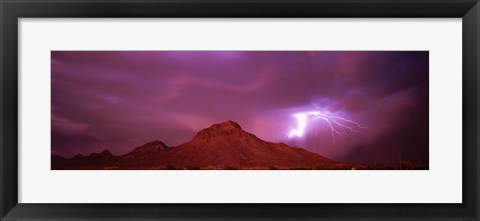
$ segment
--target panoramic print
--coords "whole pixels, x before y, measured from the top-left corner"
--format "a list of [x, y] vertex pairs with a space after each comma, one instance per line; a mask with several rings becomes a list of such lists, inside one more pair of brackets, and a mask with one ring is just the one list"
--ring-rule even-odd
[[51, 51], [51, 170], [429, 170], [429, 51]]

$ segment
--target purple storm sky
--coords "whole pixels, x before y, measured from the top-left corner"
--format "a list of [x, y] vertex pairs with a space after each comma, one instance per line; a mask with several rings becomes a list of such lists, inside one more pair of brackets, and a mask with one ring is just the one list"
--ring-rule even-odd
[[[425, 51], [397, 51], [372, 52], [326, 51], [52, 51], [51, 55], [52, 85], [52, 153], [68, 157], [80, 153], [85, 155], [107, 149], [118, 155], [129, 152], [135, 147], [154, 140], [160, 140], [173, 147], [188, 141], [200, 130], [213, 124], [231, 120], [239, 123], [243, 129], [267, 141], [282, 142], [318, 153], [333, 160], [366, 163], [374, 162], [394, 163], [400, 158], [414, 162], [428, 162], [429, 87], [429, 53]], [[330, 127], [326, 121], [308, 121], [302, 136], [287, 137], [291, 131], [299, 126], [294, 114], [315, 111], [349, 119], [365, 126], [347, 135], [332, 137]]]

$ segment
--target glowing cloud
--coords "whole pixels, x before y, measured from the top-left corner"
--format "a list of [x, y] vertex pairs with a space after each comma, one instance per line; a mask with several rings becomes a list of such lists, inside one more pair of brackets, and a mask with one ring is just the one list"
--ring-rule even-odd
[[294, 115], [294, 116], [297, 120], [297, 128], [291, 131], [290, 132], [288, 135], [289, 138], [294, 137], [292, 136], [302, 137], [306, 127], [307, 121], [307, 115], [302, 113], [299, 113]]
[[322, 120], [327, 123], [331, 132], [332, 139], [335, 139], [335, 135], [348, 135], [353, 132], [358, 132], [357, 129], [363, 129], [367, 127], [361, 125], [357, 122], [341, 117], [320, 112], [321, 111], [313, 111], [305, 113], [297, 113], [293, 115], [297, 120], [297, 127], [289, 132], [288, 135], [289, 138], [295, 137], [302, 137], [307, 127], [307, 123], [310, 116], [312, 122], [315, 123], [319, 121], [317, 120]]

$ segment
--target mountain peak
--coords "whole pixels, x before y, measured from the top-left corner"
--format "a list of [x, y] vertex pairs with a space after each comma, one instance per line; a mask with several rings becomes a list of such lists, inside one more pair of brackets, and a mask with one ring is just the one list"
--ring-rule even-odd
[[138, 147], [133, 150], [136, 151], [153, 151], [158, 150], [165, 151], [169, 149], [169, 147], [161, 141], [157, 140], [151, 142], [149, 142]]
[[105, 155], [112, 155], [112, 154], [108, 149], [104, 149], [101, 153], [100, 151], [100, 154]]
[[114, 155], [108, 150], [106, 149], [98, 153], [94, 153], [90, 154], [90, 157], [114, 157]]
[[233, 121], [229, 120], [227, 121], [222, 123], [216, 124], [214, 124], [211, 126], [198, 132], [195, 138], [206, 138], [216, 136], [225, 136], [243, 132], [243, 131], [240, 125]]
[[235, 128], [240, 129], [242, 129], [240, 125], [237, 123], [233, 121], [229, 120], [222, 123], [212, 125], [214, 126], [221, 127], [227, 129]]
[[72, 158], [73, 159], [78, 159], [86, 157], [85, 156], [79, 153], [79, 154], [74, 155]]

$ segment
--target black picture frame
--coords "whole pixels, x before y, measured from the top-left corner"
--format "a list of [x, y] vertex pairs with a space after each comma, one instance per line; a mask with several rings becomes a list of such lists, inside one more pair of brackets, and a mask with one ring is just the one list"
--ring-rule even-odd
[[[145, 0], [139, 1], [133, 0], [101, 1], [85, 0], [0, 0], [1, 25], [0, 94], [1, 109], [0, 134], [0, 214], [1, 220], [100, 220], [104, 219], [117, 220], [211, 220], [270, 220], [274, 219], [289, 220], [367, 220], [373, 219], [388, 220], [479, 220], [479, 123], [479, 101], [480, 5], [477, 0], [259, 0]], [[96, 18], [143, 17], [212, 17], [216, 18], [237, 17], [288, 17], [361, 17], [382, 18], [393, 17], [420, 18], [429, 17], [434, 18], [453, 17], [462, 18], [463, 70], [462, 88], [463, 98], [463, 147], [463, 204], [457, 204], [120, 204], [28, 204], [18, 203], [18, 74], [18, 18], [49, 18], [78, 17]]]

